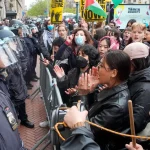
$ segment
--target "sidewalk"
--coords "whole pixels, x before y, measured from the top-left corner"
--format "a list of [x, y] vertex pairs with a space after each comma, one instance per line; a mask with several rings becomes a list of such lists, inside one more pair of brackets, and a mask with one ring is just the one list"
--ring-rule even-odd
[[[43, 101], [40, 97], [40, 93], [39, 93], [34, 100], [27, 99], [26, 102], [26, 109], [29, 121], [33, 122], [35, 126], [33, 129], [30, 129], [25, 127], [21, 125], [20, 125], [19, 129], [20, 135], [23, 141], [26, 148], [30, 150], [36, 143], [38, 141], [48, 132], [48, 128], [41, 128], [39, 127], [39, 123], [46, 120], [46, 114], [44, 105]], [[39, 86], [39, 82], [32, 82], [32, 86], [33, 84], [34, 86], [31, 91], [30, 89], [27, 93], [31, 95]], [[40, 150], [46, 143], [46, 141], [44, 141], [37, 150]], [[48, 150], [52, 150], [51, 146], [50, 145], [45, 149]], [[39, 76], [39, 69], [37, 69], [37, 73]], [[37, 68], [40, 68], [38, 64]]]

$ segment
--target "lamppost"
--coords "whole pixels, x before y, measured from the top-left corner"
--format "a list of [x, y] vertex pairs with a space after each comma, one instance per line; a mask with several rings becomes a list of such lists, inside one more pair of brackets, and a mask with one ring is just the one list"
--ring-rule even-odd
[[74, 0], [74, 1], [76, 4], [76, 20], [77, 24], [78, 22], [79, 14], [78, 16], [79, 12], [79, 0]]

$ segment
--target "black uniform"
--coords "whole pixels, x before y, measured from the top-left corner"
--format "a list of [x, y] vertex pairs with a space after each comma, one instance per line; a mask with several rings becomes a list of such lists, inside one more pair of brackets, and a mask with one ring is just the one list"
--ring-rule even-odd
[[27, 89], [23, 76], [21, 68], [19, 65], [20, 64], [16, 64], [12, 66], [7, 68], [8, 73], [9, 75], [7, 79], [8, 83], [10, 96], [13, 103], [14, 103], [15, 107], [19, 114], [19, 119], [22, 121], [26, 121], [27, 119], [27, 115], [25, 109], [25, 99], [26, 99], [28, 95], [27, 93]]
[[[17, 116], [13, 105], [9, 97], [8, 89], [7, 87], [5, 78], [3, 74], [1, 73], [6, 70], [3, 70], [1, 68], [0, 73], [0, 121], [0, 150], [23, 150], [26, 148], [23, 148], [22, 141], [20, 138], [19, 133], [17, 127]], [[9, 116], [14, 117], [13, 121], [14, 125], [13, 127], [10, 122], [13, 120], [10, 117], [6, 117]], [[9, 118], [11, 120], [9, 123]], [[10, 115], [11, 114], [13, 115]]]
[[40, 45], [38, 39], [38, 35], [36, 34], [32, 34], [32, 38], [29, 38], [32, 40], [34, 47], [35, 50], [33, 54], [33, 60], [32, 71], [32, 75], [34, 79], [36, 76], [36, 71], [35, 70], [37, 62], [37, 55], [41, 55], [40, 54], [41, 49], [40, 51]]

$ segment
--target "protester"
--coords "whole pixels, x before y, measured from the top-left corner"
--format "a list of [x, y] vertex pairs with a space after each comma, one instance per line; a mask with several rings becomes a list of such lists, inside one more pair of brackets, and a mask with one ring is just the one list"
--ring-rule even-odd
[[131, 99], [133, 103], [133, 108], [134, 120], [136, 134], [142, 131], [146, 126], [148, 122], [150, 122], [149, 112], [150, 110], [150, 105], [149, 101], [150, 93], [150, 69], [150, 64], [149, 47], [146, 45], [142, 43], [138, 42], [134, 42], [134, 43], [128, 45], [124, 50], [124, 52], [128, 54], [131, 60], [131, 74], [128, 81], [129, 90], [130, 90]]
[[101, 58], [102, 58], [109, 49], [112, 49], [110, 48], [112, 43], [111, 42], [111, 38], [107, 36], [104, 36], [104, 37], [100, 39], [98, 46], [98, 50], [100, 54]]
[[123, 38], [121, 46], [122, 51], [125, 47], [126, 46], [129, 44], [129, 39], [130, 41], [132, 29], [129, 27], [125, 29], [123, 34]]
[[113, 21], [112, 20], [109, 24], [110, 28], [115, 28], [116, 27], [116, 23]]
[[45, 28], [40, 38], [41, 51], [45, 58], [49, 60], [50, 60], [50, 56], [52, 53], [52, 44], [54, 37], [53, 28], [54, 30], [54, 25], [51, 24], [50, 20], [48, 20], [47, 22], [46, 20], [45, 27]]
[[135, 19], [130, 19], [128, 22], [126, 27], [131, 27], [133, 23], [137, 22], [136, 21]]
[[[84, 149], [85, 150], [101, 150], [98, 144], [94, 141], [94, 137], [92, 133], [89, 129], [87, 129], [85, 124], [84, 123], [86, 119], [88, 112], [86, 111], [80, 112], [77, 108], [76, 106], [72, 106], [74, 107], [70, 108], [66, 115], [65, 114], [64, 120], [68, 127], [72, 129], [72, 133], [70, 137], [63, 142], [60, 148], [62, 150], [71, 150], [69, 149], [76, 150], [76, 149], [80, 150]], [[136, 148], [134, 148], [132, 142], [129, 144], [127, 144], [125, 145], [128, 150], [143, 150], [142, 146], [138, 144], [136, 144]]]
[[143, 42], [143, 41], [145, 34], [146, 30], [146, 26], [145, 25], [141, 23], [136, 22], [132, 24], [131, 28], [132, 30], [131, 35], [131, 39], [129, 40], [129, 44], [133, 42]]
[[75, 30], [74, 30], [73, 34], [67, 37], [66, 41], [65, 42], [60, 48], [56, 54], [55, 58], [57, 59], [55, 60], [61, 60], [68, 59], [70, 67], [70, 69], [76, 67], [76, 58], [77, 50], [79, 47], [84, 45], [85, 44], [91, 44], [92, 42], [90, 36], [90, 35], [86, 30], [79, 28]]
[[[64, 88], [64, 92], [67, 88], [69, 90], [71, 88], [75, 87], [75, 85], [77, 85], [79, 78], [81, 74], [82, 73], [89, 72], [90, 68], [94, 67], [92, 66], [97, 66], [98, 63], [100, 59], [99, 56], [98, 50], [91, 45], [87, 44], [84, 45], [80, 47], [79, 48], [77, 52], [76, 63], [76, 68], [71, 69], [68, 73], [69, 74], [65, 74], [64, 70], [61, 68], [57, 66], [54, 66], [54, 70], [57, 76], [58, 80], [57, 79], [59, 88]], [[75, 98], [70, 99], [71, 103], [76, 101], [80, 98], [79, 97], [75, 97], [72, 95], [70, 95], [74, 97]], [[68, 102], [62, 97], [65, 102], [70, 105], [70, 103]], [[74, 76], [74, 78], [71, 77]], [[87, 102], [86, 105], [88, 105]]]
[[57, 31], [59, 36], [60, 37], [64, 39], [66, 39], [67, 38], [68, 30], [64, 24], [60, 24], [58, 27]]

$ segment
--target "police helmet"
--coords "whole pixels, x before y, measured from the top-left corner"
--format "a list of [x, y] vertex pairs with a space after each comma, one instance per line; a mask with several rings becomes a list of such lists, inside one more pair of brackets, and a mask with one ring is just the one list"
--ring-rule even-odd
[[0, 26], [0, 30], [9, 30], [11, 29], [7, 26]]
[[11, 27], [15, 27], [24, 25], [22, 21], [16, 19], [12, 19], [10, 22], [9, 26]]
[[30, 29], [31, 34], [32, 33], [32, 29], [35, 29], [37, 33], [38, 31], [38, 29], [36, 25], [34, 24], [30, 24], [28, 25]]
[[15, 37], [15, 35], [12, 31], [8, 30], [3, 30], [5, 29], [1, 30], [0, 31], [0, 39], [4, 40], [2, 39], [10, 37]]

